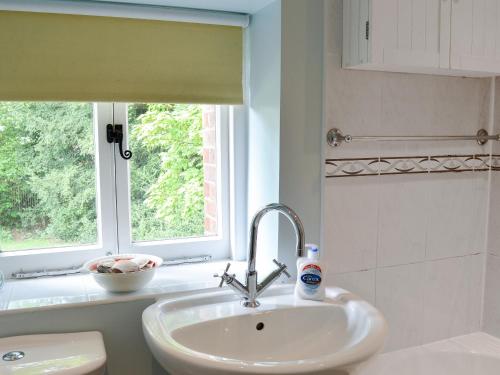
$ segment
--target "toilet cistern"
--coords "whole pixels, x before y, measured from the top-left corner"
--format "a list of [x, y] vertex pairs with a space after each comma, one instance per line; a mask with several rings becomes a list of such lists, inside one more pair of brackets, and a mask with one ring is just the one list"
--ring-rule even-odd
[[305, 244], [305, 239], [303, 226], [301, 221], [297, 214], [289, 207], [285, 205], [277, 203], [273, 203], [266, 206], [257, 212], [253, 217], [250, 228], [250, 238], [248, 260], [248, 265], [246, 273], [246, 283], [244, 284], [238, 280], [234, 274], [228, 274], [231, 263], [228, 263], [226, 268], [222, 275], [215, 274], [214, 277], [220, 277], [221, 281], [218, 287], [222, 287], [225, 283], [231, 288], [243, 297], [242, 305], [246, 307], [254, 308], [260, 305], [256, 298], [283, 274], [289, 277], [291, 277], [287, 270], [287, 266], [275, 259], [273, 261], [278, 267], [266, 277], [262, 282], [258, 283], [256, 264], [257, 241], [258, 229], [261, 219], [269, 212], [276, 211], [284, 215], [292, 224], [295, 230], [296, 238], [296, 253], [298, 257], [303, 255]]

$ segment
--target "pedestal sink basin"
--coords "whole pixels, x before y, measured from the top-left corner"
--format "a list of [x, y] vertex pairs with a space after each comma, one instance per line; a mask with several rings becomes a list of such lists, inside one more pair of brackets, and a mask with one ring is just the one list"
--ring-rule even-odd
[[386, 336], [386, 324], [384, 318], [373, 306], [341, 288], [326, 288], [326, 300], [320, 302], [299, 300], [293, 296], [293, 285], [281, 285], [271, 288], [259, 298], [261, 305], [255, 309], [241, 306], [239, 298], [230, 291], [214, 292], [167, 300], [162, 300], [147, 308], [143, 314], [143, 328], [146, 340], [154, 356], [164, 369], [172, 375], [277, 374], [319, 374], [340, 375], [347, 374], [359, 364], [369, 359], [382, 347]]

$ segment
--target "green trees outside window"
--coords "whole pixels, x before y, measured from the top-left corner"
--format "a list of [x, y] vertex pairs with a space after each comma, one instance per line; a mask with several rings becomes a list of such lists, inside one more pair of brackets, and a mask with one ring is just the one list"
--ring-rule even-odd
[[204, 209], [203, 164], [202, 149], [203, 145], [202, 132], [202, 110], [200, 105], [172, 104], [135, 104], [129, 106], [130, 147], [134, 153], [131, 165], [131, 198], [133, 240], [153, 240], [200, 236], [204, 235]]
[[[89, 103], [56, 103], [0, 102], [0, 251], [91, 244], [97, 242], [95, 148], [93, 129], [93, 105]], [[134, 153], [131, 163], [131, 200], [133, 240], [147, 240], [199, 236], [204, 234], [203, 177], [201, 106], [173, 104], [135, 104], [129, 106], [130, 139], [129, 144]]]

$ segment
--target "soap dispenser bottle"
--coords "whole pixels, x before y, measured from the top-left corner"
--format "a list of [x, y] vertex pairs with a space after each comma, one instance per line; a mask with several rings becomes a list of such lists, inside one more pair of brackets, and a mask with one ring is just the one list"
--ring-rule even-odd
[[297, 280], [295, 288], [295, 296], [302, 299], [315, 300], [320, 301], [324, 299], [323, 269], [319, 259], [320, 257], [318, 246], [313, 244], [306, 244], [307, 253], [307, 257], [300, 257], [297, 261]]

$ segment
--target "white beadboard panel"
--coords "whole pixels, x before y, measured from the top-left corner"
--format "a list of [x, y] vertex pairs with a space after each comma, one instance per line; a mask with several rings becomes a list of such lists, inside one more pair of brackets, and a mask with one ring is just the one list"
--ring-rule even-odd
[[344, 17], [343, 21], [344, 35], [344, 64], [345, 68], [403, 72], [407, 72], [462, 76], [479, 76], [486, 77], [500, 73], [500, 6], [497, 0], [369, 0], [370, 34], [369, 41], [365, 36], [366, 13], [363, 9], [364, 0], [344, 0]]
[[[496, 134], [500, 133], [500, 77], [496, 77], [498, 78], [495, 78], [495, 94], [494, 94], [496, 99], [494, 105], [494, 114], [493, 129], [492, 133]], [[492, 152], [495, 154], [500, 154], [500, 142], [493, 142], [492, 147]]]
[[428, 212], [427, 229], [426, 259], [431, 260], [457, 256], [468, 255], [484, 251], [484, 244], [486, 220], [488, 175], [484, 173], [465, 172], [457, 174], [447, 174], [435, 175], [430, 180], [427, 188], [428, 200], [426, 206]]
[[370, 6], [370, 0], [350, 0], [343, 2], [343, 66], [349, 67], [349, 66], [367, 63], [369, 58], [369, 43], [365, 36], [366, 30], [366, 24], [369, 20]]
[[349, 65], [352, 63], [356, 64], [359, 60], [360, 46], [359, 27], [360, 21], [360, 0], [352, 0], [343, 4], [343, 19], [350, 21], [344, 23], [343, 36], [344, 49], [343, 58], [343, 64]]
[[497, 171], [497, 173], [492, 173], [491, 177], [490, 200], [490, 205], [488, 227], [488, 252], [495, 255], [500, 256], [500, 188], [500, 175]]
[[488, 254], [487, 259], [484, 303], [483, 330], [488, 333], [496, 336], [500, 336], [500, 257], [494, 255]]
[[[358, 35], [361, 35], [359, 47], [359, 62], [362, 63], [368, 62], [370, 58], [369, 44], [366, 38], [367, 24], [369, 27], [370, 7], [370, 0], [360, 0], [359, 13], [359, 19], [360, 21], [358, 27]], [[365, 35], [365, 37], [362, 36]]]
[[378, 231], [377, 267], [419, 262], [425, 260], [427, 210], [426, 205], [427, 194], [426, 189], [430, 175], [403, 175], [401, 176], [389, 176], [380, 179], [380, 193]]
[[451, 68], [457, 69], [468, 70], [485, 71], [495, 73], [500, 73], [500, 4], [494, 0], [462, 0], [458, 1], [453, 1], [452, 9], [451, 30]]
[[440, 68], [440, 52], [441, 48], [439, 43], [440, 33], [439, 21], [440, 17], [440, 0], [423, 0], [419, 1], [409, 0], [381, 0], [372, 5], [373, 48], [372, 62], [376, 64], [385, 64], [389, 66], [413, 66], [425, 68]]
[[[397, 17], [395, 21], [397, 21], [398, 39], [398, 50], [404, 49], [409, 51], [412, 47], [412, 9], [412, 0], [398, 0], [396, 8], [398, 12]], [[422, 8], [422, 5], [418, 6], [416, 6]], [[392, 22], [389, 19], [388, 22]]]
[[375, 270], [371, 270], [361, 271], [339, 274], [328, 273], [327, 269], [326, 280], [326, 285], [331, 286], [335, 286], [343, 288], [357, 295], [375, 306]]
[[381, 311], [387, 320], [389, 327], [389, 336], [385, 347], [385, 351], [391, 351], [421, 344], [423, 339], [422, 335], [424, 300], [424, 284], [422, 281], [422, 276], [425, 271], [425, 263], [412, 264], [392, 267], [380, 268], [376, 269], [376, 305]]
[[422, 281], [425, 286], [424, 292], [423, 327], [423, 343], [435, 341], [454, 336], [470, 333], [479, 330], [481, 317], [482, 291], [482, 279], [484, 259], [484, 254], [452, 258], [425, 263], [425, 270]]
[[485, 45], [486, 29], [488, 25], [486, 22], [488, 22], [486, 5], [487, 1], [485, 0], [476, 0], [472, 2], [472, 29], [471, 52], [473, 55], [477, 55], [482, 56], [486, 54]]
[[[411, 43], [410, 47], [419, 50], [425, 50], [426, 48], [427, 27], [428, 23], [427, 16], [433, 16], [432, 18], [433, 22], [438, 16], [440, 12], [436, 11], [435, 14], [429, 13], [428, 4], [429, 6], [430, 1], [423, 0], [425, 1], [411, 1]], [[436, 5], [436, 9], [438, 9], [439, 4], [435, 1], [432, 2]], [[437, 38], [437, 33], [434, 32], [433, 39]], [[422, 22], [423, 19], [426, 22]], [[434, 25], [436, 24], [434, 21]]]
[[339, 179], [326, 179], [325, 183], [324, 214], [325, 233], [323, 259], [328, 266], [329, 272], [338, 273], [343, 273], [362, 270], [373, 269], [376, 264], [377, 231], [378, 211], [378, 176], [374, 177], [362, 177]]
[[439, 22], [439, 51], [440, 49], [439, 68], [442, 69], [450, 69], [450, 57], [451, 35], [451, 10], [452, 6], [451, 1], [440, 1]]
[[452, 6], [451, 53], [451, 67], [459, 69], [461, 68], [460, 55], [466, 55], [470, 56], [472, 53], [473, 18], [473, 8], [474, 10], [473, 1], [483, 1], [481, 0], [462, 0], [459, 7], [457, 0]]

